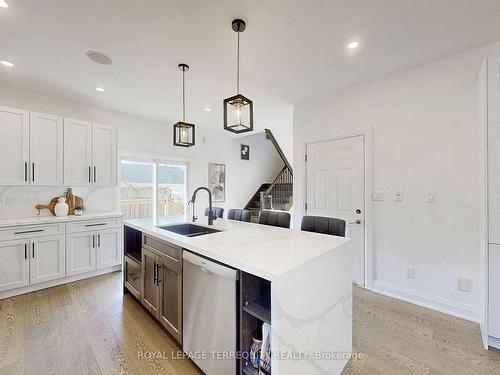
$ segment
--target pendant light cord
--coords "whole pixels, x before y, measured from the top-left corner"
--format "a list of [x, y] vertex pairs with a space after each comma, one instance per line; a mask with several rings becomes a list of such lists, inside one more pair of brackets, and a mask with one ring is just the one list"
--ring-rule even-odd
[[185, 122], [185, 70], [183, 69], [182, 77], [184, 78], [182, 79], [183, 85], [183, 97], [182, 101], [183, 111], [183, 122]]
[[237, 34], [237, 94], [240, 94], [240, 70], [239, 66], [240, 62], [240, 31], [238, 31]]

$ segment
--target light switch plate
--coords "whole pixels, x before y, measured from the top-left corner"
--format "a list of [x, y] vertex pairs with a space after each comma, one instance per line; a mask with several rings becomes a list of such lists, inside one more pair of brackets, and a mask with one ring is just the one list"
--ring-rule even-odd
[[436, 202], [437, 198], [437, 194], [434, 192], [428, 192], [426, 196], [426, 199], [427, 203], [432, 203]]
[[406, 278], [415, 278], [415, 268], [414, 268], [411, 267], [406, 269]]
[[383, 201], [384, 197], [384, 196], [383, 192], [377, 191], [373, 191], [372, 194], [372, 201]]
[[394, 200], [398, 202], [403, 201], [404, 196], [403, 192], [395, 192], [394, 195]]

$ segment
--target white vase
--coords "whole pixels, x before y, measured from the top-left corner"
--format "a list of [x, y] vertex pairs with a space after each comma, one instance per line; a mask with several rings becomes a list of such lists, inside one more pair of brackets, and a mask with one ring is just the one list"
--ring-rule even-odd
[[60, 197], [57, 204], [55, 206], [55, 215], [59, 217], [63, 217], [68, 215], [69, 211], [69, 207], [67, 203], [66, 204], [66, 200], [64, 197]]

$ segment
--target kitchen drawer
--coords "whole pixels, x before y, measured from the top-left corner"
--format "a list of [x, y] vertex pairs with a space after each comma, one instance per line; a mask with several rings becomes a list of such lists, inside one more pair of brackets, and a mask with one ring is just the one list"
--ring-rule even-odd
[[58, 235], [65, 234], [65, 223], [60, 223], [58, 224], [54, 224], [32, 225], [9, 227], [0, 229], [0, 241], [5, 240], [9, 240], [27, 238], [36, 238], [40, 237]]
[[107, 218], [103, 219], [99, 219], [82, 221], [70, 222], [66, 224], [67, 233], [73, 233], [91, 231], [99, 231], [104, 229], [108, 229], [120, 227], [122, 223], [121, 218]]
[[147, 249], [152, 249], [161, 254], [161, 255], [182, 268], [182, 248], [176, 246], [169, 243], [164, 242], [150, 236], [144, 234], [143, 241], [143, 246]]
[[142, 270], [141, 265], [127, 257], [125, 259], [125, 275], [124, 275], [126, 287], [139, 299], [142, 291]]

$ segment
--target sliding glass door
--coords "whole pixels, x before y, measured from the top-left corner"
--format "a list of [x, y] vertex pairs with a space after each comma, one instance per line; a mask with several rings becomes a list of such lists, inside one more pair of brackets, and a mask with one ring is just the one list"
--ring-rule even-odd
[[151, 218], [155, 216], [159, 218], [178, 218], [182, 220], [185, 214], [187, 201], [186, 197], [187, 191], [187, 164], [167, 161], [138, 161], [123, 159], [121, 160], [120, 199], [121, 210], [124, 214], [125, 219]]

